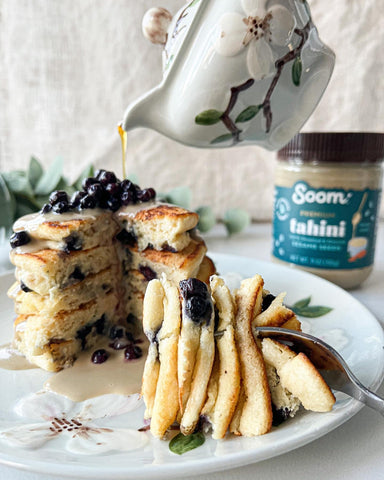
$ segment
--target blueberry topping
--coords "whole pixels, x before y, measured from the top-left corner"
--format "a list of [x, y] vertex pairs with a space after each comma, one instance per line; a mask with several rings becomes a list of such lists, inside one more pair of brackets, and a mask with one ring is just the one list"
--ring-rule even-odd
[[74, 192], [70, 200], [70, 201], [72, 208], [75, 208], [79, 206], [82, 199], [83, 198], [86, 196], [86, 192], [82, 191], [78, 191]]
[[106, 172], [106, 170], [102, 169], [98, 169], [95, 173], [95, 177], [98, 181], [99, 180], [102, 173]]
[[98, 181], [96, 178], [92, 177], [87, 177], [89, 178], [85, 178], [82, 182], [82, 187], [84, 191], [87, 191], [90, 186], [96, 183], [98, 183]]
[[126, 179], [121, 182], [120, 186], [123, 192], [133, 191], [134, 190], [134, 186], [132, 182], [130, 180]]
[[32, 292], [32, 290], [28, 287], [21, 281], [20, 286], [21, 290], [26, 293]]
[[123, 191], [120, 198], [121, 198], [121, 204], [125, 206], [136, 203], [135, 202], [135, 197], [133, 192], [129, 190], [127, 191]]
[[120, 208], [121, 204], [120, 199], [117, 197], [112, 197], [107, 200], [107, 208], [112, 211], [114, 212], [118, 210]]
[[192, 296], [196, 296], [197, 295], [206, 298], [208, 294], [208, 290], [205, 283], [195, 278], [190, 278], [185, 280], [180, 281], [179, 285], [182, 296], [186, 299]]
[[147, 202], [155, 198], [156, 194], [154, 189], [150, 188], [146, 189], [144, 189], [137, 192], [137, 196], [138, 200], [143, 202]]
[[60, 202], [68, 203], [68, 196], [66, 192], [61, 190], [57, 190], [52, 192], [49, 197], [49, 202], [52, 206]]
[[275, 298], [275, 296], [271, 294], [268, 294], [263, 298], [262, 303], [262, 311], [266, 310], [271, 304]]
[[96, 200], [101, 200], [105, 193], [105, 191], [103, 187], [100, 183], [95, 183], [89, 186], [87, 190], [88, 195], [95, 197]]
[[108, 358], [109, 356], [108, 352], [104, 349], [98, 349], [100, 350], [96, 350], [92, 355], [91, 359], [92, 363], [97, 364], [101, 364], [105, 362]]
[[69, 206], [68, 201], [58, 201], [58, 202], [52, 205], [52, 212], [57, 214], [61, 214], [66, 212], [68, 211], [70, 207]]
[[99, 180], [101, 184], [106, 185], [112, 183], [116, 183], [117, 179], [114, 173], [112, 172], [107, 171], [103, 171], [98, 177], [98, 181]]
[[42, 215], [43, 214], [47, 214], [47, 213], [51, 212], [52, 209], [52, 205], [48, 203], [46, 204], [44, 204], [41, 210]]
[[83, 209], [92, 209], [96, 207], [96, 201], [94, 197], [90, 195], [85, 195], [80, 201], [80, 208]]
[[14, 248], [22, 246], [29, 243], [31, 239], [29, 235], [26, 231], [22, 231], [14, 233], [13, 233], [11, 237], [10, 238], [10, 244], [12, 248]]
[[179, 283], [180, 291], [184, 299], [184, 313], [194, 322], [199, 324], [205, 322], [209, 324], [212, 312], [212, 303], [206, 284], [195, 278], [190, 278]]
[[124, 349], [129, 346], [132, 342], [128, 339], [124, 337], [120, 338], [115, 338], [115, 340], [111, 343], [108, 345], [115, 350], [120, 350]]
[[143, 353], [142, 349], [139, 346], [131, 344], [125, 349], [124, 355], [126, 360], [133, 360], [142, 357]]
[[147, 266], [142, 266], [142, 264], [139, 268], [140, 271], [143, 275], [147, 281], [150, 281], [157, 278], [157, 274], [151, 268]]
[[273, 426], [278, 426], [282, 423], [289, 418], [290, 410], [286, 407], [278, 409], [277, 410], [274, 404], [272, 404], [272, 408], [273, 418], [272, 422]]
[[117, 197], [120, 195], [121, 191], [120, 185], [117, 183], [110, 183], [106, 185], [105, 190], [109, 196]]
[[192, 296], [186, 300], [184, 307], [186, 314], [194, 321], [199, 322], [203, 317], [207, 319], [208, 317], [207, 313], [209, 312], [209, 317], [211, 312], [211, 306], [209, 302], [205, 299], [199, 296]]

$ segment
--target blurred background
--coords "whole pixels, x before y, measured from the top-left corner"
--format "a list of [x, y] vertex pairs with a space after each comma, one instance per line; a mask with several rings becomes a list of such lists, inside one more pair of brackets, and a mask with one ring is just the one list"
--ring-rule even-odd
[[[164, 0], [161, 5], [152, 0], [0, 0], [0, 171], [27, 168], [32, 154], [46, 167], [58, 157], [63, 158], [65, 175], [72, 180], [89, 164], [114, 170], [121, 176], [121, 148], [117, 127], [128, 104], [161, 81], [161, 48], [146, 41], [141, 32], [141, 20], [148, 7], [163, 6], [173, 14], [185, 4], [184, 0]], [[241, 147], [224, 150], [200, 150], [182, 146], [151, 131], [138, 129], [128, 134], [128, 175], [134, 174], [142, 186], [152, 186], [163, 192], [178, 186], [189, 186], [192, 192], [192, 207], [209, 204], [219, 218], [227, 208], [240, 207], [248, 211], [253, 220], [270, 220], [272, 213], [275, 154], [256, 147]], [[308, 0], [322, 40], [336, 52], [336, 67], [328, 89], [314, 114], [304, 127], [303, 131], [384, 131], [384, 0]]]

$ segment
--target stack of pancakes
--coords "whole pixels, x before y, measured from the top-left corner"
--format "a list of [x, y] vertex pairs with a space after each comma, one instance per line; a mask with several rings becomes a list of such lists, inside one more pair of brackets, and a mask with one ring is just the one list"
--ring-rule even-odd
[[214, 265], [206, 255], [206, 245], [194, 232], [198, 219], [197, 214], [175, 206], [153, 202], [147, 202], [120, 208], [117, 212], [99, 209], [91, 209], [60, 214], [40, 213], [21, 218], [14, 225], [15, 233], [26, 232], [30, 242], [11, 250], [11, 261], [16, 267], [16, 282], [9, 291], [9, 296], [14, 299], [18, 316], [15, 321], [14, 340], [16, 346], [30, 362], [50, 371], [57, 371], [72, 364], [81, 350], [92, 347], [101, 335], [108, 334], [113, 324], [132, 325], [132, 320], [141, 318], [143, 298], [148, 281], [165, 272], [169, 278], [177, 282], [190, 276], [197, 276], [206, 282], [214, 270]]
[[213, 438], [222, 439], [228, 431], [236, 435], [249, 436], [261, 435], [269, 432], [272, 426], [296, 414], [300, 406], [312, 411], [325, 412], [332, 409], [335, 398], [317, 370], [303, 353], [296, 354], [287, 347], [269, 338], [259, 340], [254, 334], [255, 326], [277, 326], [300, 330], [300, 323], [292, 311], [283, 305], [284, 293], [274, 297], [265, 290], [263, 279], [258, 275], [243, 281], [234, 296], [221, 278], [213, 275], [208, 286], [196, 279], [183, 280], [178, 288], [164, 277], [150, 282], [144, 300], [143, 327], [150, 343], [143, 378], [142, 392], [146, 406], [145, 417], [151, 420], [150, 429], [154, 436], [162, 438], [175, 421], [179, 422], [181, 434], [192, 434], [201, 421], [211, 428]]

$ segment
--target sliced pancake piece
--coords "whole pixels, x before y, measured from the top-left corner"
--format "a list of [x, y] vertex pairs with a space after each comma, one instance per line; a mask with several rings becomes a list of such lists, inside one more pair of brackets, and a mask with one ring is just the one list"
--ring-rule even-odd
[[287, 322], [296, 319], [295, 313], [290, 309], [283, 305], [283, 301], [287, 293], [283, 292], [276, 296], [269, 306], [262, 312], [256, 315], [252, 323], [252, 328], [267, 326], [276, 327], [280, 327]]
[[52, 213], [44, 214], [38, 213], [24, 216], [14, 223], [13, 229], [15, 232], [22, 231], [27, 231], [32, 241], [21, 247], [14, 249], [19, 253], [32, 253], [46, 248], [65, 251], [66, 252], [91, 249], [100, 246], [110, 244], [115, 235], [119, 230], [119, 226], [113, 217], [112, 212], [106, 210], [92, 209], [79, 212], [73, 211], [67, 213], [57, 214]]
[[26, 287], [17, 282], [12, 286], [8, 293], [11, 298], [15, 301], [15, 311], [19, 314], [41, 314], [47, 316], [55, 315], [61, 311], [75, 310], [81, 306], [112, 291], [116, 290], [119, 269], [116, 264], [98, 273], [86, 276], [82, 281], [63, 289], [51, 289], [48, 295], [43, 296], [32, 291], [28, 291]]
[[213, 262], [208, 256], [204, 256], [204, 257], [200, 265], [200, 267], [197, 273], [196, 278], [208, 284], [209, 282], [210, 277], [216, 273], [216, 268]]
[[89, 250], [72, 252], [68, 254], [55, 250], [42, 250], [38, 252], [20, 254], [12, 251], [10, 255], [11, 261], [16, 267], [16, 278], [31, 290], [41, 295], [45, 295], [49, 294], [51, 289], [63, 289], [78, 282], [83, 280], [87, 275], [97, 273], [104, 270], [117, 263], [118, 261], [114, 244], [109, 246], [97, 247]]
[[152, 412], [155, 399], [157, 385], [160, 367], [158, 343], [157, 335], [160, 330], [164, 317], [164, 305], [163, 307], [165, 293], [162, 285], [159, 280], [155, 279], [148, 283], [148, 285], [143, 304], [143, 329], [145, 334], [149, 341], [149, 348], [143, 374], [142, 387], [141, 391], [146, 407], [144, 418], [148, 419], [152, 417]]
[[203, 241], [191, 240], [186, 248], [179, 252], [161, 251], [149, 248], [143, 251], [139, 251], [138, 247], [128, 247], [130, 254], [130, 270], [137, 270], [141, 272], [144, 279], [149, 280], [155, 278], [160, 278], [161, 274], [165, 273], [168, 280], [177, 284], [182, 280], [187, 278], [194, 277], [198, 274], [201, 264], [206, 254], [207, 248]]
[[212, 426], [213, 431], [212, 436], [215, 439], [220, 439], [224, 437], [227, 431], [237, 404], [240, 391], [240, 367], [235, 340], [234, 326], [235, 314], [235, 304], [230, 291], [221, 278], [213, 276], [210, 281], [210, 285], [218, 316], [218, 323], [216, 329], [216, 351], [214, 373], [211, 377], [208, 389], [208, 399], [203, 409], [202, 414], [207, 416]]
[[150, 246], [157, 250], [171, 249], [175, 251], [180, 251], [187, 247], [191, 239], [189, 231], [195, 228], [198, 222], [198, 214], [173, 205], [157, 203], [155, 202], [147, 204], [139, 210], [130, 206], [121, 208], [116, 214], [118, 219], [133, 236], [138, 241], [138, 250], [143, 250]]
[[157, 335], [160, 366], [155, 398], [153, 404], [151, 423], [151, 431], [153, 435], [159, 438], [163, 437], [168, 429], [176, 419], [179, 408], [178, 395], [177, 362], [178, 340], [180, 331], [181, 313], [180, 308], [179, 293], [177, 287], [170, 282], [163, 276], [161, 281], [164, 291], [164, 319], [160, 330]]
[[[179, 286], [182, 299], [182, 327], [179, 345], [183, 353], [179, 355], [178, 374], [183, 383], [179, 394], [182, 402], [186, 401], [181, 417], [180, 430], [185, 436], [194, 432], [207, 395], [207, 389], [213, 365], [215, 352], [214, 333], [214, 311], [212, 299], [206, 284], [193, 277], [180, 282]], [[196, 351], [196, 331], [193, 324], [198, 328], [199, 343]], [[189, 394], [187, 398], [184, 394], [189, 388]]]
[[[76, 354], [94, 344], [94, 337], [105, 333], [110, 325], [117, 323], [118, 320], [115, 315], [118, 299], [114, 293], [109, 293], [99, 301], [94, 300], [74, 311], [62, 312], [54, 316], [32, 315], [19, 315], [15, 321], [14, 328], [14, 340], [17, 347], [26, 357], [30, 362], [48, 370], [57, 371], [73, 363]], [[50, 352], [55, 353], [55, 348], [61, 349], [71, 344], [71, 357], [66, 359], [50, 356]]]
[[237, 345], [240, 359], [242, 387], [244, 395], [244, 403], [238, 428], [238, 432], [244, 436], [252, 436], [265, 434], [270, 430], [272, 423], [272, 414], [270, 394], [264, 362], [262, 355], [253, 337], [252, 330], [252, 323], [254, 318], [260, 313], [262, 302], [263, 279], [258, 275], [242, 281], [239, 289], [236, 293], [236, 299], [237, 309], [235, 331]]
[[274, 367], [280, 380], [282, 386], [289, 392], [300, 400], [305, 409], [317, 412], [326, 412], [331, 410], [335, 402], [335, 398], [328, 386], [323, 379], [320, 374], [304, 353], [295, 354], [289, 347], [271, 339], [267, 338], [262, 340], [262, 350], [265, 361]]

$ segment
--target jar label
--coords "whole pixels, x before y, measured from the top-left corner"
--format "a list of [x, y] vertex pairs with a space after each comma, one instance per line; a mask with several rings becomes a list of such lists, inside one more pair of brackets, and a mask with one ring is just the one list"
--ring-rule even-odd
[[276, 186], [275, 191], [274, 219], [273, 224], [274, 234], [273, 255], [277, 258], [290, 263], [313, 268], [328, 269], [352, 269], [370, 266], [374, 262], [375, 239], [377, 228], [377, 216], [381, 191], [367, 189], [362, 191], [337, 189], [315, 189], [304, 181], [299, 181], [292, 187], [286, 187]]

